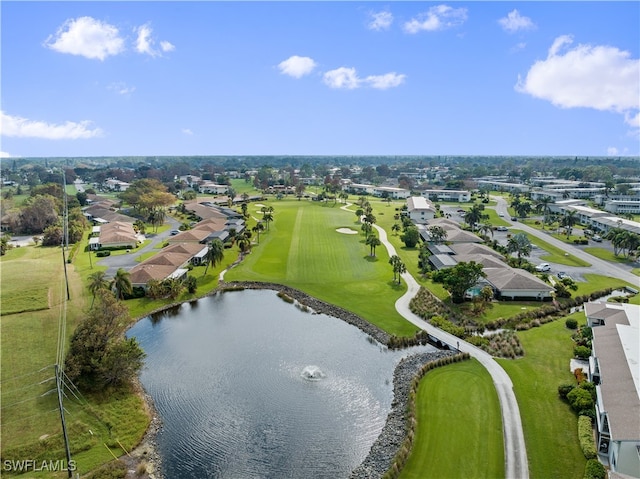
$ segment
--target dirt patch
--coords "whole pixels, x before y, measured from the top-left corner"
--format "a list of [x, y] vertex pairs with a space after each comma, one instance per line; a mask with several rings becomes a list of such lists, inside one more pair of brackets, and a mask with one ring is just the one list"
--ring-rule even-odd
[[335, 230], [339, 233], [346, 234], [358, 234], [358, 232], [357, 231], [350, 228], [339, 228]]

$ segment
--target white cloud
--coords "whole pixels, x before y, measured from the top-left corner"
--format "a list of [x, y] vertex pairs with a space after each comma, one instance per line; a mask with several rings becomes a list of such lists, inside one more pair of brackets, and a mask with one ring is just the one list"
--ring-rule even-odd
[[33, 138], [50, 139], [54, 140], [65, 139], [85, 139], [103, 136], [103, 131], [99, 128], [91, 128], [92, 122], [88, 121], [74, 122], [68, 121], [63, 124], [51, 124], [40, 121], [36, 121], [10, 115], [0, 112], [0, 118], [1, 132], [3, 136], [12, 137]]
[[383, 30], [387, 30], [391, 25], [393, 21], [393, 16], [391, 12], [385, 11], [379, 12], [369, 12], [370, 21], [368, 24], [369, 29], [378, 31]]
[[162, 52], [169, 52], [175, 50], [175, 46], [167, 41], [160, 41], [160, 49], [155, 48], [155, 41], [152, 37], [152, 30], [148, 23], [135, 29], [134, 30], [137, 35], [135, 48], [138, 53], [150, 55], [152, 57], [162, 56]]
[[510, 33], [514, 33], [520, 30], [529, 30], [534, 29], [537, 27], [529, 17], [521, 16], [517, 9], [515, 9], [506, 15], [508, 16], [499, 19], [498, 22], [506, 32]]
[[185, 128], [181, 130], [183, 134], [191, 136], [192, 134], [193, 136], [193, 131], [191, 129]]
[[89, 17], [80, 17], [76, 19], [69, 19], [59, 28], [55, 35], [51, 35], [44, 41], [44, 46], [61, 53], [83, 56], [87, 58], [103, 60], [109, 56], [119, 54], [125, 50], [124, 41], [120, 36], [118, 29], [114, 26]]
[[167, 41], [161, 41], [160, 44], [160, 46], [163, 52], [170, 52], [175, 50], [175, 46], [169, 42]]
[[114, 82], [107, 86], [108, 91], [113, 91], [121, 95], [128, 95], [134, 92], [136, 89], [135, 87], [126, 85], [124, 82]]
[[340, 89], [354, 89], [359, 87], [361, 81], [357, 76], [355, 68], [342, 67], [326, 72], [323, 77], [324, 83], [331, 88]]
[[309, 57], [303, 57], [294, 55], [278, 64], [278, 68], [282, 74], [285, 74], [295, 78], [300, 78], [305, 75], [310, 74], [317, 65], [315, 61]]
[[624, 114], [626, 123], [633, 127], [640, 128], [640, 117], [638, 113], [640, 106], [640, 60], [631, 58], [630, 53], [611, 46], [578, 45], [570, 49], [573, 40], [571, 36], [557, 37], [550, 48], [546, 59], [535, 62], [530, 68], [525, 79], [519, 78], [515, 87], [516, 91], [549, 101], [556, 106], [563, 108], [585, 107], [605, 111], [612, 111]]
[[355, 68], [342, 67], [326, 72], [323, 77], [324, 83], [331, 88], [338, 89], [355, 89], [364, 86], [369, 86], [376, 89], [386, 89], [399, 86], [404, 82], [406, 75], [393, 72], [380, 75], [372, 75], [365, 78], [360, 78], [357, 73]]
[[607, 150], [607, 155], [610, 156], [617, 156], [619, 152], [617, 148], [615, 147], [608, 147]]
[[405, 81], [406, 75], [402, 74], [398, 74], [393, 72], [382, 75], [372, 76], [365, 77], [367, 79], [363, 80], [373, 88], [380, 89], [386, 89], [399, 86]]
[[515, 53], [524, 49], [525, 47], [526, 49], [526, 43], [524, 42], [519, 42], [510, 49], [511, 53]]
[[405, 23], [403, 27], [405, 32], [413, 34], [423, 31], [436, 31], [454, 27], [463, 24], [467, 18], [467, 8], [454, 8], [447, 5], [439, 5], [430, 8], [426, 13], [423, 13]]
[[10, 158], [13, 156], [10, 153], [2, 151], [0, 151], [0, 158]]

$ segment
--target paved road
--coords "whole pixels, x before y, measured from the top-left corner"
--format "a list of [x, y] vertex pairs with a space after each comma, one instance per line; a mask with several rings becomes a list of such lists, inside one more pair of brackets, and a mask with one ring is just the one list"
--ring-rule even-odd
[[519, 222], [511, 222], [507, 209], [508, 205], [506, 200], [502, 197], [492, 197], [490, 198], [497, 201], [496, 212], [504, 214], [504, 220], [512, 224], [511, 226], [522, 230], [547, 242], [563, 250], [568, 253], [583, 259], [591, 263], [594, 270], [592, 272], [624, 280], [637, 287], [640, 287], [640, 277], [636, 276], [617, 264], [605, 261], [590, 254], [573, 245], [564, 242], [555, 238], [549, 234], [541, 231]]
[[167, 217], [167, 222], [171, 225], [170, 229], [161, 233], [147, 235], [147, 239], [151, 239], [151, 242], [143, 247], [135, 250], [128, 254], [110, 256], [102, 258], [97, 258], [93, 252], [92, 257], [97, 264], [103, 266], [108, 266], [106, 273], [106, 277], [114, 277], [119, 267], [128, 271], [139, 263], [136, 259], [142, 254], [153, 250], [159, 244], [165, 241], [170, 235], [170, 230], [179, 228], [180, 222], [170, 217]]
[[[458, 338], [431, 325], [410, 311], [409, 305], [410, 301], [419, 290], [420, 286], [410, 273], [404, 273], [402, 276], [408, 286], [408, 291], [396, 302], [395, 306], [399, 314], [418, 327], [426, 331], [431, 335], [461, 351], [466, 352], [479, 361], [487, 370], [491, 376], [498, 395], [502, 414], [505, 461], [505, 471], [507, 479], [529, 479], [528, 462], [519, 408], [513, 389], [513, 385], [509, 377], [502, 367], [486, 352]], [[374, 225], [379, 234], [379, 238], [391, 256], [396, 254], [395, 248], [388, 242], [385, 230], [376, 225]]]

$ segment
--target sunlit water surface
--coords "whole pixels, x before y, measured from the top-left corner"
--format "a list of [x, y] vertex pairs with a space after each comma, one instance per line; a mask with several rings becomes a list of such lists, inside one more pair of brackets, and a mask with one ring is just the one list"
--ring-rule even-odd
[[[141, 375], [142, 384], [154, 400], [164, 426], [157, 439], [166, 478], [344, 478], [362, 462], [382, 429], [392, 400], [392, 377], [396, 363], [409, 352], [388, 351], [358, 329], [330, 316], [306, 313], [283, 301], [272, 291], [247, 290], [209, 297], [142, 320], [129, 331], [129, 336], [136, 336], [147, 354], [146, 366]], [[410, 350], [414, 352], [433, 350], [430, 345]]]

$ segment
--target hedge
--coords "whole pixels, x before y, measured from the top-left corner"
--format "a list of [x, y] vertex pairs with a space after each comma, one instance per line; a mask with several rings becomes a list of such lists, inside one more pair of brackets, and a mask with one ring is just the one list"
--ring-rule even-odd
[[586, 459], [597, 459], [597, 451], [593, 431], [591, 418], [587, 416], [581, 415], [578, 420], [578, 434], [581, 448]]
[[586, 464], [585, 469], [584, 479], [606, 479], [607, 476], [605, 468], [597, 459], [589, 459]]

